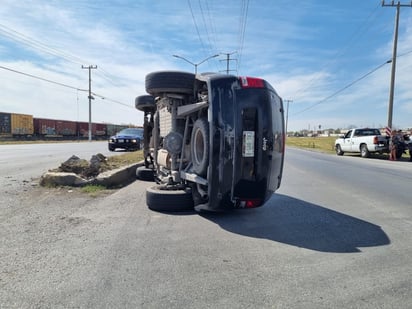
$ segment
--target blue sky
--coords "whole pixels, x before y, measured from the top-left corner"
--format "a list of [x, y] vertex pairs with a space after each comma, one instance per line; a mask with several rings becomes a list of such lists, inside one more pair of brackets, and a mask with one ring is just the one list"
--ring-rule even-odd
[[[196, 64], [214, 54], [222, 54], [197, 66], [199, 72], [226, 70], [225, 54], [231, 53], [230, 69], [232, 74], [261, 77], [270, 82], [284, 100], [291, 100], [289, 107], [288, 130], [298, 130], [316, 127], [329, 128], [345, 128], [349, 126], [385, 126], [387, 122], [391, 64], [383, 64], [392, 57], [393, 32], [396, 8], [382, 7], [380, 0], [299, 0], [295, 1], [277, 0], [248, 1], [188, 0], [169, 1], [163, 0], [69, 1], [29, 1], [1, 0], [0, 13], [0, 112], [23, 113], [45, 118], [88, 121], [88, 93], [81, 90], [88, 89], [88, 71], [81, 66], [97, 65], [97, 69], [92, 70], [92, 91], [97, 94], [92, 104], [92, 120], [98, 122], [142, 124], [143, 114], [134, 108], [134, 98], [145, 93], [144, 81], [147, 73], [160, 70], [180, 70], [194, 72], [194, 66], [171, 55], [179, 55]], [[402, 7], [400, 15], [397, 68], [393, 118], [395, 128], [412, 128], [412, 7]], [[15, 71], [36, 76], [68, 86], [62, 86], [14, 72]], [[400, 3], [410, 4], [409, 0]]]

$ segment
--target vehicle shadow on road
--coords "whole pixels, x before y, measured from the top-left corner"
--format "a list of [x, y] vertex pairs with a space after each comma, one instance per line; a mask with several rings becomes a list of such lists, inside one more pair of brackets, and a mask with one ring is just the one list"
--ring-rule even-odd
[[381, 227], [366, 221], [288, 196], [275, 193], [265, 206], [256, 209], [242, 210], [221, 214], [214, 214], [208, 213], [202, 214], [203, 217], [217, 224], [224, 229], [230, 232], [250, 237], [267, 239], [295, 246], [323, 252], [345, 253], [360, 252], [360, 247], [368, 247], [381, 246], [390, 244], [390, 240]]

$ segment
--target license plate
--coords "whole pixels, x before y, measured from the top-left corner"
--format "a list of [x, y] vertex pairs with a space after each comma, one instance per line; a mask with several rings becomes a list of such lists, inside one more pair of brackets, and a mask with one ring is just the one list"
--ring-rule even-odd
[[243, 138], [242, 153], [243, 157], [254, 157], [255, 136], [255, 132], [253, 131], [243, 131]]

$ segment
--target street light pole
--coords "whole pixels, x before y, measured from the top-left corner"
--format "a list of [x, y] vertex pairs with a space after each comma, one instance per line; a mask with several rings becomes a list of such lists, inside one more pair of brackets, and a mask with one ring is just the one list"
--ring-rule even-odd
[[194, 63], [183, 57], [178, 55], [174, 55], [172, 56], [183, 60], [187, 62], [195, 67], [195, 74], [197, 74], [197, 68], [199, 65], [212, 58], [218, 57], [219, 55], [220, 54], [217, 54], [213, 55], [205, 59], [200, 62], [196, 63]]

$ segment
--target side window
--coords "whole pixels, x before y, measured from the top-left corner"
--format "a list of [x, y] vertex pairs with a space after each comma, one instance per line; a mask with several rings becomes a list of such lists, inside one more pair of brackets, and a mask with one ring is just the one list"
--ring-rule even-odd
[[352, 130], [350, 130], [345, 134], [344, 138], [349, 138], [351, 136]]

